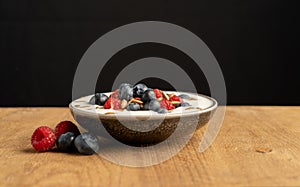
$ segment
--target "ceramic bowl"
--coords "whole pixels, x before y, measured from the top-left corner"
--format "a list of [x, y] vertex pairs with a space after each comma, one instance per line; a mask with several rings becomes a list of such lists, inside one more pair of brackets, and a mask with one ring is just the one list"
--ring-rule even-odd
[[[181, 135], [193, 133], [195, 131], [190, 131], [191, 124], [196, 124], [196, 128], [199, 128], [204, 125], [209, 121], [217, 107], [217, 101], [210, 97], [199, 94], [185, 92], [165, 91], [166, 93], [179, 95], [184, 94], [189, 98], [183, 100], [191, 105], [186, 107], [179, 107], [166, 114], [159, 114], [153, 111], [133, 111], [121, 110], [105, 109], [101, 106], [97, 105], [89, 104], [89, 101], [93, 95], [82, 97], [70, 103], [69, 107], [74, 118], [79, 124], [85, 130], [93, 133], [100, 137], [107, 137], [108, 134], [117, 140], [128, 145], [141, 146], [155, 144], [163, 141], [172, 135], [176, 128], [181, 128]], [[109, 96], [111, 92], [107, 93], [103, 93]]]

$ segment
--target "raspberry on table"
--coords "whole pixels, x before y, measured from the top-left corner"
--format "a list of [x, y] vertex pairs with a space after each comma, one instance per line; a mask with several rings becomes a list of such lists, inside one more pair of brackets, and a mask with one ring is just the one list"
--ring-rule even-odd
[[68, 132], [73, 132], [75, 135], [76, 136], [80, 134], [80, 132], [78, 128], [73, 122], [69, 121], [63, 121], [59, 123], [55, 128], [55, 135], [57, 139], [58, 137], [59, 139], [60, 135], [64, 134]]
[[31, 143], [35, 150], [40, 151], [47, 151], [54, 147], [56, 141], [56, 137], [54, 132], [50, 127], [44, 126], [40, 126], [42, 127], [37, 128], [32, 135], [31, 139]]

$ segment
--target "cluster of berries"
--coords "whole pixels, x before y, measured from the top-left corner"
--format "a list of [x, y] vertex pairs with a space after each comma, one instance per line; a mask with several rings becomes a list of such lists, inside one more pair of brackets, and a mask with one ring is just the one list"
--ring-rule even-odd
[[31, 139], [31, 143], [35, 150], [40, 152], [44, 151], [48, 151], [52, 149], [56, 145], [58, 150], [62, 152], [78, 152], [82, 154], [86, 154], [89, 155], [94, 153], [98, 151], [99, 147], [97, 138], [92, 135], [88, 133], [84, 133], [80, 134], [80, 132], [76, 125], [70, 121], [63, 121], [56, 125], [54, 130], [47, 126], [42, 126], [36, 129], [32, 135]]
[[183, 107], [190, 106], [189, 103], [183, 102], [182, 98], [174, 94], [168, 94], [161, 90], [157, 89], [148, 88], [145, 84], [140, 83], [135, 85], [134, 86], [128, 83], [122, 83], [119, 87], [119, 89], [115, 90], [109, 97], [102, 93], [97, 93], [90, 99], [89, 104], [96, 104], [101, 106], [105, 109], [112, 109], [116, 110], [121, 109], [126, 109], [131, 111], [144, 110], [151, 110], [160, 113], [168, 113], [169, 111], [181, 106]]

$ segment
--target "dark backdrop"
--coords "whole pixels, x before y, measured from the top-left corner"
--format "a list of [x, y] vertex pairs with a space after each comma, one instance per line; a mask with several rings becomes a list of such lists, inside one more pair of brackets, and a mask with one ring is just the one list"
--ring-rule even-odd
[[[188, 1], [163, 0], [157, 1], [80, 1], [76, 0], [60, 1], [31, 1], [1, 0], [0, 9], [0, 45], [1, 61], [0, 78], [1, 83], [0, 100], [0, 106], [66, 106], [71, 100], [71, 93], [73, 77], [78, 63], [86, 50], [97, 38], [116, 27], [136, 21], [154, 20], [170, 22], [186, 28], [199, 36], [209, 47], [217, 59], [223, 71], [227, 87], [228, 103], [243, 105], [253, 104], [258, 105], [300, 105], [300, 99], [299, 84], [299, 33], [297, 29], [299, 21], [297, 1], [277, 0], [250, 0], [204, 1], [200, 0]], [[183, 66], [189, 59], [179, 52], [167, 46], [151, 44], [136, 45], [122, 51], [114, 56], [108, 64], [110, 68], [105, 70], [99, 78], [100, 82], [97, 91], [109, 90], [114, 77], [123, 65], [137, 58], [149, 56], [158, 56], [174, 60]], [[189, 73], [193, 76], [198, 75], [197, 88], [199, 92], [209, 94], [209, 90], [204, 77], [199, 69], [191, 69]], [[159, 85], [159, 80], [143, 80], [147, 83], [152, 82], [153, 86]], [[168, 88], [169, 84], [163, 84], [162, 87]]]

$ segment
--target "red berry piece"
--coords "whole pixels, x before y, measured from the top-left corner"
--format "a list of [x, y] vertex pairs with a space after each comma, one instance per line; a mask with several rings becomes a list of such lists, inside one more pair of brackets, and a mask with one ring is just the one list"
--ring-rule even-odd
[[119, 90], [115, 90], [111, 95], [112, 98], [118, 98], [119, 92]]
[[64, 133], [71, 132], [75, 134], [75, 136], [76, 136], [80, 134], [80, 132], [76, 125], [73, 122], [69, 121], [63, 121], [58, 124], [57, 125], [55, 129], [55, 135], [58, 139], [59, 138], [61, 134], [66, 134]]
[[111, 95], [107, 101], [106, 101], [104, 105], [103, 104], [104, 109], [110, 109], [111, 107], [112, 98]]
[[175, 109], [175, 106], [170, 103], [171, 102], [165, 99], [163, 99], [160, 103], [161, 108], [166, 108], [167, 110], [171, 110]]
[[121, 100], [120, 100], [116, 98], [112, 98], [112, 103], [111, 104], [113, 109], [116, 110], [120, 109], [121, 107]]
[[156, 98], [160, 98], [164, 95], [162, 95], [162, 91], [158, 89], [154, 89], [153, 91], [155, 92], [156, 96]]
[[54, 147], [56, 141], [56, 137], [54, 132], [50, 127], [44, 126], [40, 126], [42, 127], [37, 128], [32, 135], [31, 139], [31, 143], [35, 150], [40, 151], [47, 151]]
[[183, 102], [181, 98], [178, 96], [175, 95], [171, 97], [170, 100], [171, 101], [177, 101], [181, 103]]

